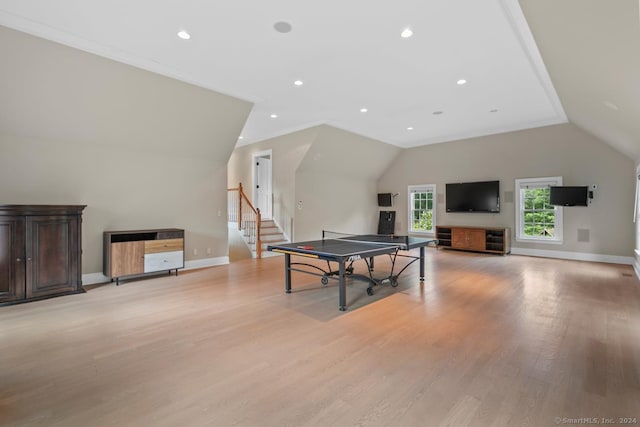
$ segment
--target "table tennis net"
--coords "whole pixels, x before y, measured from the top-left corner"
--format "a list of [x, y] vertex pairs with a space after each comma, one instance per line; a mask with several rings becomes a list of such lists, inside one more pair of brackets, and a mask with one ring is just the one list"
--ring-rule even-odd
[[337, 239], [341, 240], [358, 242], [384, 245], [393, 244], [400, 244], [409, 245], [409, 236], [373, 234], [355, 234], [323, 230], [322, 233], [322, 239], [325, 240]]

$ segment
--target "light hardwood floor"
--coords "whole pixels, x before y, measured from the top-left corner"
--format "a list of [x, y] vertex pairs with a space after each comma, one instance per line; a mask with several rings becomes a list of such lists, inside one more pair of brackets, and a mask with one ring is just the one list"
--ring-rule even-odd
[[[588, 424], [587, 418], [640, 418], [640, 287], [631, 266], [427, 250], [427, 281], [419, 283], [415, 264], [403, 275], [397, 288], [379, 287], [371, 298], [365, 294], [366, 283], [354, 280], [347, 288], [348, 312], [339, 312], [336, 282], [322, 288], [317, 277], [293, 274], [293, 294], [285, 295], [283, 257], [239, 261], [230, 265], [131, 282], [94, 286], [83, 294], [0, 308], [0, 426], [539, 426]], [[387, 262], [376, 258], [376, 270], [382, 270]]]

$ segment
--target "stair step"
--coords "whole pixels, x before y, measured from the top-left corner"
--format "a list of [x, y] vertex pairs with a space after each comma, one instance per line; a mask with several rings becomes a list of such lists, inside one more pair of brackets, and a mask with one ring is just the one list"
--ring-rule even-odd
[[[260, 222], [260, 233], [262, 242], [262, 257], [276, 256], [282, 254], [271, 252], [266, 250], [269, 245], [289, 243], [282, 231], [273, 220], [264, 220]], [[245, 241], [255, 257], [256, 255], [256, 244], [247, 242], [249, 236], [243, 233]]]
[[261, 236], [263, 242], [270, 242], [268, 243], [277, 242], [281, 242], [285, 240], [286, 240], [282, 234], [283, 233], [278, 233], [280, 234], [269, 234], [265, 236]]
[[[266, 250], [267, 252], [267, 248], [269, 245], [278, 244], [283, 244], [288, 243], [287, 241], [283, 240], [279, 241], [269, 242], [267, 243], [263, 242], [262, 244], [263, 254]], [[252, 251], [255, 251], [255, 244], [251, 244], [250, 246]]]

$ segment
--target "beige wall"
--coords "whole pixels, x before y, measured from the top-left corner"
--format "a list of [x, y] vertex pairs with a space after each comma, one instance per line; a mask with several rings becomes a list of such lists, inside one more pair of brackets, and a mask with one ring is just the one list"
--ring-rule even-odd
[[[378, 191], [399, 193], [395, 208], [398, 212], [398, 229], [407, 231], [407, 186], [413, 184], [437, 184], [437, 225], [506, 226], [515, 229], [515, 204], [505, 202], [505, 192], [514, 192], [515, 178], [562, 176], [564, 185], [598, 185], [592, 204], [587, 207], [564, 208], [564, 243], [559, 245], [513, 242], [514, 247], [528, 250], [559, 251], [613, 256], [632, 257], [634, 245], [634, 226], [632, 220], [635, 187], [634, 166], [632, 161], [609, 146], [571, 124], [560, 125], [427, 146], [404, 150], [378, 181]], [[500, 214], [470, 213], [446, 213], [444, 201], [445, 184], [450, 182], [500, 180], [502, 199]], [[578, 229], [588, 229], [590, 236], [589, 242], [577, 242]]]
[[294, 240], [306, 240], [320, 238], [322, 229], [355, 233], [376, 232], [377, 216], [376, 182], [379, 176], [393, 160], [400, 148], [325, 125], [315, 127], [247, 146], [237, 148], [232, 155], [228, 166], [230, 187], [236, 187], [239, 181], [248, 189], [252, 181], [251, 170], [252, 155], [265, 150], [272, 150], [274, 206], [274, 217], [287, 236]]
[[177, 227], [186, 229], [186, 261], [206, 261], [227, 256], [226, 198], [227, 162], [251, 108], [249, 103], [8, 29], [0, 27], [0, 172], [0, 204], [86, 204], [83, 228], [83, 274], [102, 272], [102, 234], [104, 230]]
[[305, 130], [274, 138], [246, 146], [239, 147], [234, 150], [228, 164], [228, 188], [235, 188], [241, 182], [248, 197], [252, 200], [252, 193], [251, 189], [253, 184], [252, 169], [252, 163], [253, 155], [271, 149], [272, 160], [273, 218], [288, 238], [292, 236], [292, 223], [295, 216], [295, 172], [310, 146], [317, 136], [318, 128], [311, 128]]
[[296, 173], [295, 203], [302, 202], [301, 209], [296, 206], [295, 227], [295, 240], [311, 240], [321, 238], [321, 230], [327, 230], [350, 233], [375, 233], [377, 229], [378, 215], [376, 181], [401, 150], [397, 147], [328, 126], [321, 126], [317, 138], [307, 152]]
[[343, 175], [333, 173], [323, 174], [319, 181], [319, 174], [303, 172], [298, 172], [296, 176], [296, 201], [302, 201], [302, 209], [298, 210], [295, 221], [295, 241], [316, 240], [322, 238], [322, 230], [353, 234], [376, 233], [378, 211], [375, 199], [376, 191], [375, 181], [356, 177], [347, 177]]

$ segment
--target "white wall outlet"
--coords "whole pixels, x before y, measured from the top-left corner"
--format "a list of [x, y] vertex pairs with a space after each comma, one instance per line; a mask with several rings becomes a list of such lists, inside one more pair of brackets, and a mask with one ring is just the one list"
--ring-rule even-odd
[[192, 251], [193, 255], [197, 255], [198, 254], [198, 250], [194, 248]]
[[217, 216], [220, 217], [222, 216], [222, 211], [220, 210], [217, 211]]
[[302, 204], [303, 204], [302, 200], [299, 200], [297, 206], [298, 210], [302, 210]]
[[207, 255], [210, 255], [211, 253], [211, 248], [207, 248], [206, 251]]

